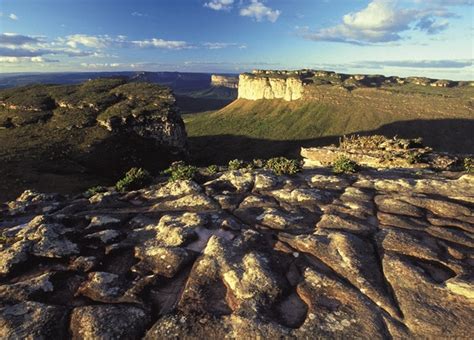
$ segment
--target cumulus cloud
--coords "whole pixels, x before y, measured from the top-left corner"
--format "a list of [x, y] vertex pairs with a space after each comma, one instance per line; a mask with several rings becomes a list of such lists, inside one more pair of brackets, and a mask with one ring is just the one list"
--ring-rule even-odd
[[12, 20], [16, 20], [15, 21], [19, 19], [18, 16], [13, 13], [11, 13], [7, 16]]
[[0, 44], [5, 44], [18, 46], [19, 45], [23, 45], [29, 43], [38, 43], [41, 41], [39, 38], [35, 37], [18, 34], [12, 33], [0, 33]]
[[[444, 8], [427, 8], [429, 9], [401, 8], [396, 6], [396, 1], [392, 0], [372, 0], [367, 7], [357, 12], [352, 12], [343, 16], [342, 23], [334, 26], [321, 29], [315, 32], [306, 31], [302, 34], [306, 39], [317, 41], [326, 41], [350, 43], [363, 45], [364, 44], [391, 42], [403, 39], [401, 34], [414, 28], [429, 34], [435, 34], [445, 30], [449, 27], [449, 23], [445, 18], [456, 16]], [[459, 1], [452, 1], [453, 5]]]
[[217, 11], [224, 10], [229, 10], [232, 8], [234, 1], [235, 0], [214, 0], [204, 3], [204, 6]]
[[4, 63], [13, 64], [29, 62], [30, 63], [54, 63], [59, 62], [59, 60], [47, 58], [39, 57], [0, 57], [0, 63]]
[[271, 22], [276, 22], [282, 11], [272, 9], [272, 8], [268, 7], [260, 0], [253, 0], [245, 7], [241, 8], [240, 13], [241, 16], [251, 17], [257, 21], [267, 20]]
[[120, 35], [114, 37], [107, 35], [92, 35], [76, 34], [59, 39], [65, 44], [73, 48], [85, 47], [97, 49], [128, 47], [149, 48], [172, 49], [180, 49], [189, 48], [192, 46], [184, 41], [168, 40], [156, 38], [141, 40], [128, 40], [126, 36]]

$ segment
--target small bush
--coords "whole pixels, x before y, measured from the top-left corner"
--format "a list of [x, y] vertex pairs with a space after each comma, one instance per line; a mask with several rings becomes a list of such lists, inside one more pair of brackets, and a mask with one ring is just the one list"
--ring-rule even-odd
[[293, 159], [288, 159], [284, 157], [276, 157], [268, 160], [265, 165], [265, 168], [273, 171], [277, 175], [281, 175], [285, 174], [289, 175], [293, 175], [301, 170], [301, 165], [297, 160]]
[[170, 176], [169, 181], [173, 182], [179, 180], [192, 180], [194, 177], [197, 171], [197, 167], [189, 165], [186, 165], [183, 161], [179, 161], [177, 162], [173, 162], [170, 167], [163, 172], [165, 174]]
[[145, 186], [151, 182], [152, 178], [149, 172], [143, 169], [139, 168], [131, 168], [125, 175], [124, 177], [117, 182], [115, 186], [117, 190], [121, 192], [139, 189]]
[[422, 158], [420, 154], [419, 153], [411, 152], [407, 154], [407, 160], [409, 164], [416, 164], [421, 162], [422, 160]]
[[333, 164], [333, 172], [337, 174], [348, 173], [353, 173], [357, 171], [358, 167], [357, 163], [351, 160], [345, 156], [339, 156]]
[[209, 165], [207, 168], [208, 173], [211, 175], [212, 175], [216, 174], [219, 170], [218, 166], [216, 165]]
[[107, 188], [106, 188], [102, 186], [96, 186], [88, 189], [85, 193], [85, 194], [87, 197], [91, 197], [98, 193], [107, 191]]
[[469, 173], [474, 173], [474, 159], [469, 157], [465, 157], [467, 158], [464, 158], [464, 170]]
[[244, 167], [244, 161], [238, 159], [234, 159], [234, 160], [229, 161], [228, 165], [228, 169], [231, 170], [238, 170]]

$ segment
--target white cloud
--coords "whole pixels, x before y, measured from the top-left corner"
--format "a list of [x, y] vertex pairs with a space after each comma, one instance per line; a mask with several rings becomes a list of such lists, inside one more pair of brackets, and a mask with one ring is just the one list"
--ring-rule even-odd
[[68, 36], [64, 39], [66, 45], [73, 48], [77, 48], [81, 46], [98, 49], [104, 48], [111, 45], [115, 40], [107, 35], [102, 35], [96, 36], [80, 34], [76, 34]]
[[203, 46], [207, 48], [212, 50], [221, 49], [232, 47], [236, 47], [240, 49], [244, 49], [248, 47], [244, 44], [232, 43], [212, 42], [205, 42], [207, 43], [203, 43]]
[[131, 13], [132, 16], [139, 17], [146, 17], [149, 15], [139, 12], [135, 11]]
[[35, 57], [2, 57], [4, 56], [0, 57], [0, 63], [4, 63], [13, 64], [29, 62], [30, 63], [52, 63], [59, 62], [59, 60], [52, 59], [40, 57], [39, 56]]
[[8, 16], [11, 20], [15, 20], [15, 21], [19, 19], [18, 16], [13, 13], [9, 14]]
[[[352, 12], [343, 16], [342, 23], [334, 26], [321, 29], [315, 32], [305, 31], [303, 36], [310, 40], [340, 42], [358, 44], [392, 42], [402, 39], [402, 33], [415, 28], [430, 34], [436, 34], [448, 28], [449, 22], [442, 18], [454, 17], [455, 15], [443, 8], [413, 9], [401, 8], [396, 6], [397, 1], [393, 0], [372, 0], [367, 7], [357, 12]], [[451, 1], [452, 4], [459, 1]]]
[[150, 48], [173, 49], [182, 49], [191, 48], [191, 45], [184, 41], [176, 41], [154, 38], [152, 39], [146, 40], [142, 40], [130, 41], [129, 43], [133, 46], [139, 47], [142, 48]]
[[240, 10], [240, 15], [253, 18], [257, 21], [262, 21], [266, 19], [271, 22], [276, 22], [281, 13], [279, 10], [273, 10], [272, 8], [265, 6], [261, 0], [251, 0], [250, 4]]
[[224, 10], [229, 10], [232, 8], [234, 1], [235, 0], [211, 0], [213, 1], [206, 2], [204, 5], [204, 6], [217, 11]]

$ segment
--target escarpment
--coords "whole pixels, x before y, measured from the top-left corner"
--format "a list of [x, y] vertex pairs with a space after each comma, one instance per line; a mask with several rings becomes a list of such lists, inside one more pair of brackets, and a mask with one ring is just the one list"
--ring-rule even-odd
[[0, 91], [0, 160], [2, 164], [0, 174], [5, 180], [0, 183], [0, 195], [15, 195], [21, 190], [27, 187], [64, 192], [69, 192], [92, 185], [105, 177], [112, 181], [134, 166], [142, 166], [153, 171], [157, 171], [165, 167], [172, 161], [187, 156], [187, 138], [184, 124], [175, 105], [175, 98], [169, 89], [155, 84], [130, 82], [121, 78], [91, 80], [79, 85], [35, 85], [4, 90]]
[[[274, 70], [255, 70], [250, 73], [244, 73], [239, 76], [238, 98], [251, 100], [268, 99], [282, 99], [286, 101], [290, 101], [302, 99], [312, 99], [320, 95], [320, 88], [324, 92], [328, 90], [341, 90], [350, 91], [362, 88], [369, 88], [384, 89], [395, 92], [407, 90], [417, 92], [411, 86], [416, 86], [428, 88], [439, 88], [443, 89], [459, 87], [472, 87], [473, 82], [461, 81], [440, 80], [423, 77], [409, 77], [405, 78], [393, 76], [353, 74], [346, 74], [320, 70], [309, 70], [305, 69], [296, 71]], [[426, 88], [422, 93], [430, 93]]]
[[255, 100], [262, 99], [282, 99], [289, 101], [300, 99], [303, 95], [303, 81], [297, 77], [283, 77], [263, 76], [248, 74], [241, 74], [239, 77], [238, 98], [243, 99]]
[[235, 89], [237, 89], [239, 81], [238, 77], [232, 76], [216, 75], [212, 74], [214, 75], [211, 75], [211, 86], [218, 87], [225, 87]]

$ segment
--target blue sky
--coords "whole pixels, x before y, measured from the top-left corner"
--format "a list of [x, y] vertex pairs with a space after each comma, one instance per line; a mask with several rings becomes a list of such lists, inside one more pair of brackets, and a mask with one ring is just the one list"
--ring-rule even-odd
[[473, 55], [474, 51], [473, 0], [132, 0], [0, 0], [0, 72], [99, 71], [137, 70], [236, 73], [258, 68], [277, 69], [319, 68], [351, 73], [373, 73], [389, 75], [423, 75], [437, 78], [460, 79], [474, 79]]

